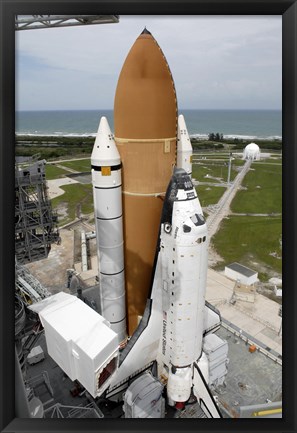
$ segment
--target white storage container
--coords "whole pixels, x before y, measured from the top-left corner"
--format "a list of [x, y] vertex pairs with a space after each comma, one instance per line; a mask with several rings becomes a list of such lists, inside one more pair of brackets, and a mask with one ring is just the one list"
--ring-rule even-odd
[[99, 396], [107, 387], [113, 374], [116, 370], [118, 366], [118, 335], [110, 329], [109, 324], [104, 318], [75, 296], [61, 292], [29, 307], [34, 311], [37, 312], [44, 327], [48, 353], [67, 375], [72, 380], [78, 380], [87, 390], [94, 397]]

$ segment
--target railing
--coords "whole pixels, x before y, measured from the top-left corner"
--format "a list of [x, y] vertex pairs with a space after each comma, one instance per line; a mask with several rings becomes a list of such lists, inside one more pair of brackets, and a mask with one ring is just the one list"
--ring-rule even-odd
[[228, 321], [226, 319], [222, 319], [222, 326], [226, 329], [231, 332], [236, 336], [243, 340], [246, 344], [255, 345], [258, 351], [262, 353], [269, 358], [281, 366], [282, 366], [282, 356], [278, 354], [278, 353], [271, 349], [266, 346], [264, 347], [262, 343], [255, 338], [251, 336], [244, 331], [240, 329], [236, 326], [232, 324]]

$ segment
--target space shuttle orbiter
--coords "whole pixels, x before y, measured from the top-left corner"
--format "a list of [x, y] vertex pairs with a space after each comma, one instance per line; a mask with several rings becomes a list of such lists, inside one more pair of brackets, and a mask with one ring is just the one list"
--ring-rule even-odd
[[189, 399], [192, 391], [198, 399], [203, 401], [211, 417], [221, 417], [207, 385], [207, 360], [202, 350], [203, 338], [208, 332], [212, 332], [220, 326], [220, 315], [205, 304], [208, 241], [206, 224], [196, 191], [189, 176], [184, 169], [176, 168], [168, 186], [163, 206], [158, 243], [153, 270], [151, 291], [143, 317], [138, 327], [120, 356], [120, 365], [111, 382], [108, 393], [112, 394], [122, 384], [137, 371], [143, 369], [153, 361], [157, 361], [159, 379], [166, 384], [168, 400], [171, 404], [180, 407]]

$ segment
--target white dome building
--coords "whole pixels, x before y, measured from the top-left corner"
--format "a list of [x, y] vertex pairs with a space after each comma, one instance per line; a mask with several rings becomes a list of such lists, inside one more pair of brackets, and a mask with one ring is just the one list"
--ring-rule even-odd
[[258, 145], [254, 143], [249, 143], [245, 148], [243, 152], [243, 159], [249, 160], [247, 159], [254, 160], [260, 160], [260, 149]]

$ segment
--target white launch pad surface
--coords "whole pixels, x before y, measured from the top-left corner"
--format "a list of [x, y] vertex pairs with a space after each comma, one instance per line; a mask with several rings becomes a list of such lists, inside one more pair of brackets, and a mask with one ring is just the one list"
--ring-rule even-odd
[[235, 282], [226, 277], [220, 273], [209, 268], [207, 274], [207, 281], [206, 300], [219, 309], [221, 316], [237, 326], [239, 328], [269, 347], [279, 354], [282, 354], [282, 348], [281, 323], [282, 319], [279, 315], [279, 304], [257, 293], [255, 295], [255, 302], [253, 303], [237, 300], [235, 304], [230, 303], [233, 294], [233, 290]]

